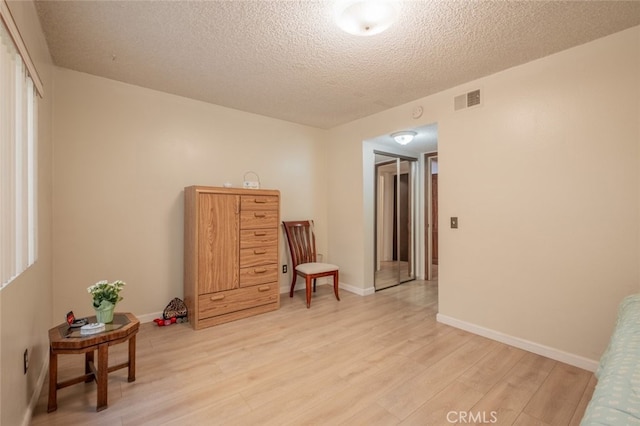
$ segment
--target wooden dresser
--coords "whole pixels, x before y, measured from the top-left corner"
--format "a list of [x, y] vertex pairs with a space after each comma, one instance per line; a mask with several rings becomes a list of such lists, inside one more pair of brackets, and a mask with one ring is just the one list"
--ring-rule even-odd
[[279, 209], [280, 193], [276, 190], [267, 190], [191, 186], [184, 189], [184, 301], [188, 308], [189, 321], [195, 330], [274, 310], [279, 308], [279, 281], [278, 277], [279, 253]]

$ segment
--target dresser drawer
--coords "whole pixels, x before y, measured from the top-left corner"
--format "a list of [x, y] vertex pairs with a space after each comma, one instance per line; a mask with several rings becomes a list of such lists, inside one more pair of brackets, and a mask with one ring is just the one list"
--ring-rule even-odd
[[221, 292], [207, 294], [199, 296], [199, 304], [198, 309], [200, 318], [206, 318], [225, 314], [271, 303], [277, 302], [279, 297], [278, 286], [276, 283], [272, 283]]
[[275, 284], [278, 280], [278, 264], [270, 264], [268, 265], [258, 266], [243, 268], [240, 269], [240, 278], [239, 282], [240, 287], [246, 287], [260, 284], [273, 283]]
[[261, 211], [241, 210], [240, 219], [240, 228], [243, 230], [247, 229], [266, 228], [271, 228], [278, 229], [278, 223], [279, 215], [277, 210], [267, 210]]
[[264, 247], [260, 247], [241, 249], [240, 252], [240, 268], [259, 266], [278, 263], [278, 247], [274, 246], [266, 246]]
[[240, 247], [244, 248], [261, 247], [271, 245], [277, 246], [278, 242], [278, 229], [274, 228], [266, 229], [242, 230], [240, 236]]
[[245, 195], [241, 197], [241, 211], [250, 210], [272, 210], [277, 211], [279, 207], [278, 196]]

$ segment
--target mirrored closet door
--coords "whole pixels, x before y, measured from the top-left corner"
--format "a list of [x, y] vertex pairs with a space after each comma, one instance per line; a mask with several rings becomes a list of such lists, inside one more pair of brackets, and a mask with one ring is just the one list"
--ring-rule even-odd
[[414, 202], [416, 159], [409, 158], [387, 153], [376, 152], [376, 169], [375, 256], [375, 289], [379, 290], [415, 279], [415, 239]]

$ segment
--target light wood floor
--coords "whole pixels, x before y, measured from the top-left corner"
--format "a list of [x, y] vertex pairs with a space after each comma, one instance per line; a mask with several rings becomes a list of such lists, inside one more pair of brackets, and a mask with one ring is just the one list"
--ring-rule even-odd
[[[416, 281], [363, 297], [342, 291], [340, 303], [335, 300], [330, 286], [319, 286], [310, 309], [306, 309], [302, 290], [291, 299], [283, 294], [281, 310], [195, 332], [186, 324], [158, 327], [152, 323], [143, 324], [138, 335], [136, 383], [128, 383], [126, 369], [111, 373], [109, 377], [109, 408], [95, 413], [96, 383], [75, 385], [58, 391], [58, 411], [46, 414], [47, 386], [43, 388], [33, 419], [33, 424], [74, 425], [165, 425], [446, 425], [471, 415], [478, 421], [502, 425], [577, 425], [595, 385], [592, 373], [438, 323], [434, 320], [437, 309], [437, 283]], [[59, 356], [60, 380], [82, 374], [82, 356]], [[110, 349], [111, 364], [126, 361], [126, 345], [118, 345]]]

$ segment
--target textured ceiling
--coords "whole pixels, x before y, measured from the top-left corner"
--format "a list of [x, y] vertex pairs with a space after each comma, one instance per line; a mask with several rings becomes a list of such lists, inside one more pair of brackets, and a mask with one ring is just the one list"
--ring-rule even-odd
[[343, 32], [332, 23], [333, 1], [37, 1], [36, 5], [54, 62], [59, 66], [249, 112], [321, 128], [330, 128], [553, 53], [640, 24], [640, 1], [399, 1], [399, 21], [383, 34], [367, 37], [357, 37]]

